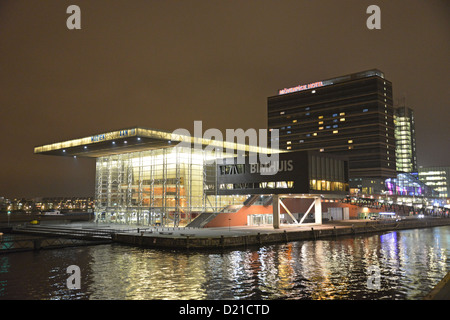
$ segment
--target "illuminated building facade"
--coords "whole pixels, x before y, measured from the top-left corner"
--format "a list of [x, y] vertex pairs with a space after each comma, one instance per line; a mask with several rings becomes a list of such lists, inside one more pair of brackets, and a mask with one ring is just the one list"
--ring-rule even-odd
[[386, 180], [386, 194], [391, 195], [407, 196], [424, 197], [437, 197], [438, 193], [431, 187], [427, 185], [423, 182], [418, 179], [417, 175], [413, 174], [405, 173], [399, 173], [396, 178]]
[[[203, 219], [194, 220], [199, 216], [211, 216], [226, 212], [235, 212], [263, 195], [296, 194], [317, 198], [317, 206], [320, 210], [320, 197], [324, 194], [346, 196], [348, 189], [348, 162], [345, 157], [333, 156], [316, 152], [288, 152], [242, 144], [208, 140], [161, 131], [142, 128], [132, 128], [36, 147], [34, 153], [39, 154], [78, 157], [87, 157], [96, 158], [95, 200], [95, 220], [99, 222], [146, 225], [185, 226]], [[277, 159], [272, 159], [276, 172], [269, 174], [262, 173], [267, 168], [265, 163], [257, 162], [249, 164], [249, 154], [278, 154]], [[256, 206], [251, 210], [253, 214], [267, 214], [267, 206]], [[243, 155], [247, 162], [243, 164], [237, 162], [237, 154]]]
[[395, 143], [394, 128], [394, 111], [392, 97], [392, 84], [387, 80], [382, 72], [376, 69], [279, 90], [278, 95], [268, 98], [268, 129], [279, 129], [279, 148], [286, 150], [298, 150], [324, 152], [348, 157], [350, 184], [360, 183], [360, 179], [377, 180], [382, 187], [385, 179], [396, 177]]
[[[217, 156], [225, 157], [214, 148], [209, 152], [203, 148], [212, 143], [225, 150], [224, 142], [206, 140], [183, 136], [163, 131], [143, 128], [131, 128], [37, 147], [33, 150], [37, 154], [96, 158], [95, 215], [97, 221], [144, 225], [164, 225], [177, 226], [187, 224], [199, 214], [206, 211], [217, 211], [227, 206], [244, 202], [247, 196], [219, 196], [215, 194], [206, 195], [205, 191], [215, 182], [215, 160]], [[235, 143], [230, 147], [236, 151], [250, 152], [261, 151], [265, 149]], [[199, 148], [186, 147], [185, 142], [198, 144]]]
[[398, 172], [407, 172], [405, 173], [417, 172], [416, 144], [415, 135], [415, 123], [413, 109], [403, 106], [395, 108], [394, 117], [396, 147], [395, 151], [396, 157], [396, 168]]
[[439, 193], [439, 197], [450, 197], [450, 167], [440, 166], [434, 166], [432, 167], [419, 167], [418, 171], [419, 179], [428, 186], [432, 188]]

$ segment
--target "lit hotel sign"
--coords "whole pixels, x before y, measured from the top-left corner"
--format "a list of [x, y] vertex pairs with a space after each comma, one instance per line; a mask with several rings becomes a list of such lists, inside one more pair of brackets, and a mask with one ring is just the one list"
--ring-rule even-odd
[[294, 87], [281, 89], [279, 91], [279, 95], [301, 91], [310, 89], [324, 86], [323, 82], [321, 81], [317, 82], [316, 82], [305, 85], [299, 85]]

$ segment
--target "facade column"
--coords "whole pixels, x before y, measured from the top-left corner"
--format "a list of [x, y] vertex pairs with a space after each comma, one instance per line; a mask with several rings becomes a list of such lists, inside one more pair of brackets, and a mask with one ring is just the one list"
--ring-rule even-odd
[[318, 224], [322, 224], [322, 212], [321, 199], [320, 197], [316, 197], [317, 198], [314, 198], [315, 216], [315, 223]]
[[273, 195], [273, 228], [275, 229], [279, 229], [280, 227], [280, 202], [279, 195]]

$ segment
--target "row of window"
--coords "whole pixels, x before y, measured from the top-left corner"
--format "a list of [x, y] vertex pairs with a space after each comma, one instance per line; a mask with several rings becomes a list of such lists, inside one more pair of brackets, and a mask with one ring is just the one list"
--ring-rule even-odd
[[310, 188], [311, 190], [324, 191], [348, 191], [349, 187], [347, 183], [339, 182], [324, 180], [317, 180], [313, 179], [311, 180], [310, 181]]

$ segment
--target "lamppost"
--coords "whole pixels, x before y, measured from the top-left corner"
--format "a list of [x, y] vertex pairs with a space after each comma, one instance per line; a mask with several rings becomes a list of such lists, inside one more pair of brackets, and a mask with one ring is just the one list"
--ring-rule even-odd
[[8, 219], [8, 228], [10, 225], [10, 218], [11, 212], [9, 209], [7, 213]]

